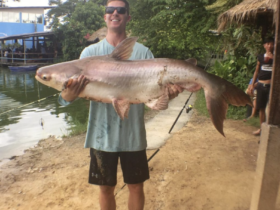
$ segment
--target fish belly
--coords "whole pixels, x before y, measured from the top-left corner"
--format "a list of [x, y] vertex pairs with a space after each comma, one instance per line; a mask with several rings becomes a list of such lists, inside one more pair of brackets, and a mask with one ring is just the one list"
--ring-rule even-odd
[[151, 101], [151, 100], [159, 98], [164, 92], [163, 88], [157, 85], [141, 84], [129, 85], [129, 87], [128, 87], [124, 84], [123, 83], [120, 87], [113, 85], [102, 83], [94, 82], [90, 82], [82, 92], [81, 92], [79, 96], [80, 98], [84, 98], [90, 100], [106, 103], [111, 103], [113, 99], [125, 99], [129, 101], [129, 103], [134, 104], [145, 103]]

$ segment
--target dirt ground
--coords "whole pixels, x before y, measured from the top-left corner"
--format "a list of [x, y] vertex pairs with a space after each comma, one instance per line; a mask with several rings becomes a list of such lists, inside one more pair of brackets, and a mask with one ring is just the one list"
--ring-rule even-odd
[[[259, 138], [251, 134], [256, 128], [246, 125], [242, 121], [226, 120], [224, 124], [225, 138], [216, 131], [208, 118], [199, 116], [195, 112], [187, 125], [173, 135], [154, 157], [149, 161], [150, 175], [151, 179], [145, 182], [146, 210], [249, 210], [254, 180], [254, 173], [256, 165]], [[0, 167], [0, 210], [63, 210], [67, 209], [76, 210], [88, 210], [99, 209], [98, 198], [98, 187], [88, 184], [89, 150], [83, 148], [85, 134], [60, 140], [52, 138], [40, 141], [37, 147], [27, 150], [24, 155], [17, 157]], [[116, 187], [117, 210], [127, 209], [127, 202], [128, 192], [126, 186], [121, 190], [123, 184], [121, 170], [118, 174], [118, 183]], [[148, 150], [149, 158], [156, 150]]]

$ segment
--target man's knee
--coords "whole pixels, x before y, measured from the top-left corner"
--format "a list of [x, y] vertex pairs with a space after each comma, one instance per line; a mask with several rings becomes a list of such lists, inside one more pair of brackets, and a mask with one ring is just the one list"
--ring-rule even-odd
[[100, 192], [103, 194], [109, 195], [114, 194], [114, 192], [115, 186], [109, 186], [103, 185], [98, 187], [100, 187]]
[[143, 192], [144, 184], [145, 183], [139, 183], [137, 184], [127, 184], [128, 188], [131, 194], [132, 193], [142, 193]]

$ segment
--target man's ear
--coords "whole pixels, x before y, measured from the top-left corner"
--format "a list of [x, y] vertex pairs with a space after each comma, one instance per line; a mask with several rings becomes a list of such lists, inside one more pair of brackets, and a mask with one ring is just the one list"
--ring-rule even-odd
[[127, 22], [126, 20], [127, 24], [131, 19], [131, 15], [130, 14], [127, 18]]

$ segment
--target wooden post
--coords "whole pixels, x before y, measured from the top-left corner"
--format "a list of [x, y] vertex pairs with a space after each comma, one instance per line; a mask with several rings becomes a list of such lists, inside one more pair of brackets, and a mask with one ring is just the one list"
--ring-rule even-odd
[[267, 119], [266, 123], [261, 125], [261, 134], [259, 151], [258, 156], [254, 188], [252, 196], [251, 205], [250, 210], [274, 210], [275, 208], [276, 202], [280, 179], [280, 130], [279, 126], [280, 122], [280, 31], [279, 20], [280, 0], [277, 0], [277, 12], [276, 27], [274, 55], [274, 60], [270, 94], [270, 98], [268, 108]]
[[280, 1], [278, 0], [278, 4], [277, 9], [278, 9], [275, 35], [274, 54], [274, 63], [272, 76], [272, 80], [270, 94], [270, 101], [268, 113], [268, 121], [267, 119], [268, 124], [276, 125], [280, 125], [280, 74], [280, 28], [279, 24], [280, 24], [279, 20], [280, 16]]
[[23, 52], [24, 56], [24, 64], [26, 64], [26, 44], [24, 39], [22, 39], [24, 48], [24, 54]]

